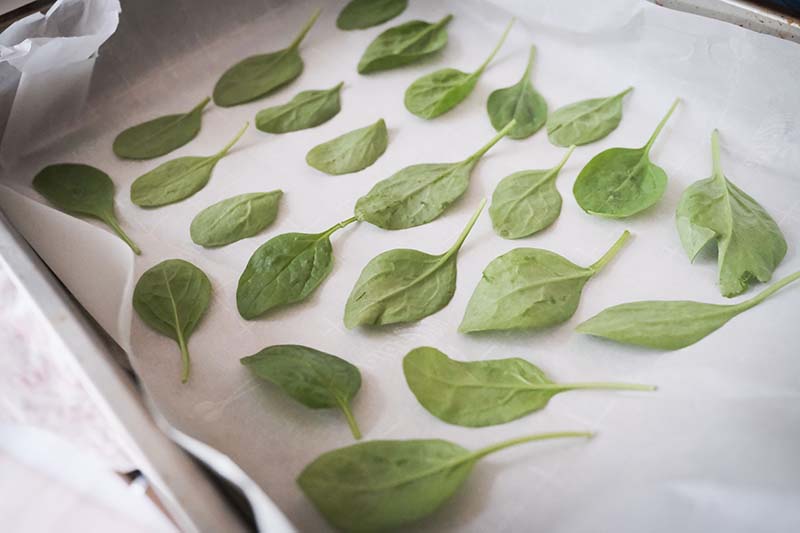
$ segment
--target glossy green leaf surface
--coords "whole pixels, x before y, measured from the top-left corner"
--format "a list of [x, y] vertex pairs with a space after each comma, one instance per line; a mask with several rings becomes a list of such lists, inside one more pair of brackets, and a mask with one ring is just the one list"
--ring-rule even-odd
[[303, 63], [298, 50], [301, 43], [319, 16], [321, 10], [317, 9], [293, 41], [287, 48], [269, 53], [250, 56], [226, 70], [216, 84], [213, 91], [213, 98], [216, 105], [223, 107], [229, 107], [249, 102], [266, 96], [288, 84], [299, 76], [303, 70]]
[[341, 175], [360, 171], [372, 165], [385, 151], [388, 145], [388, 132], [384, 120], [380, 119], [373, 124], [349, 132], [316, 146], [309, 151], [306, 157], [308, 165], [330, 175]]
[[142, 251], [128, 236], [121, 227], [116, 217], [114, 206], [114, 185], [111, 179], [104, 171], [88, 165], [65, 163], [50, 165], [41, 170], [33, 179], [33, 188], [51, 203], [60, 209], [74, 216], [84, 216], [100, 220], [110, 227], [138, 256]]
[[718, 133], [715, 129], [712, 135], [713, 172], [711, 177], [694, 183], [684, 191], [676, 213], [677, 228], [683, 247], [692, 262], [699, 252], [712, 241], [716, 241], [718, 252], [719, 287], [723, 296], [730, 297], [742, 294], [753, 280], [768, 282], [776, 268], [786, 254], [787, 244], [778, 225], [760, 204], [726, 178], [721, 169]]
[[437, 218], [466, 191], [473, 168], [484, 154], [506, 134], [515, 125], [511, 123], [490, 141], [467, 159], [454, 163], [441, 163], [412, 165], [379, 182], [364, 196], [357, 201], [355, 208], [355, 214], [358, 219], [385, 229], [403, 229], [425, 224]]
[[665, 116], [659, 124], [645, 146], [636, 149], [624, 148], [613, 148], [603, 151], [592, 159], [580, 172], [573, 187], [573, 193], [580, 207], [588, 213], [613, 218], [625, 218], [640, 212], [656, 204], [662, 197], [666, 187], [667, 176], [663, 169], [652, 163], [649, 158], [649, 153], [655, 140], [680, 100], [676, 99]]
[[537, 367], [522, 358], [513, 358], [468, 362], [461, 362], [452, 359], [434, 347], [420, 347], [408, 352], [403, 361], [403, 370], [409, 387], [422, 406], [436, 417], [448, 423], [468, 427], [484, 427], [508, 422], [544, 408], [553, 396], [564, 391], [592, 389], [653, 391], [655, 387], [644, 385], [600, 382], [559, 384], [552, 381]]
[[337, 18], [336, 24], [339, 29], [346, 30], [352, 30], [369, 28], [383, 23], [394, 18], [402, 13], [407, 8], [408, 0], [351, 0], [342, 10]]
[[484, 205], [484, 200], [454, 244], [442, 255], [433, 255], [410, 249], [396, 249], [381, 253], [370, 261], [362, 271], [346, 303], [344, 319], [345, 327], [350, 328], [366, 325], [383, 325], [417, 321], [438, 311], [449, 303], [455, 291], [457, 274], [457, 254], [475, 223]]
[[344, 83], [339, 83], [334, 87], [324, 90], [313, 90], [300, 92], [288, 103], [267, 108], [258, 112], [255, 121], [258, 130], [270, 133], [279, 134], [315, 127], [326, 122], [338, 114], [341, 108], [340, 103], [340, 89]]
[[592, 437], [590, 432], [560, 432], [535, 435], [509, 440], [475, 451], [468, 450], [456, 444], [442, 440], [379, 440], [360, 443], [328, 452], [320, 456], [305, 468], [297, 479], [300, 488], [332, 526], [343, 531], [364, 532], [389, 530], [414, 522], [432, 513], [450, 499], [466, 480], [477, 461], [488, 455], [506, 448], [527, 442], [557, 438]]
[[431, 23], [419, 20], [413, 20], [387, 30], [382, 33], [367, 47], [358, 64], [358, 72], [363, 74], [392, 69], [411, 64], [429, 57], [443, 48], [447, 44], [448, 38], [446, 27], [453, 15], [448, 15], [436, 23]]
[[355, 217], [335, 225], [323, 233], [314, 234], [298, 233], [289, 233], [276, 236], [257, 249], [251, 257], [239, 280], [237, 290], [237, 308], [242, 317], [249, 320], [254, 319], [277, 307], [291, 304], [304, 300], [321, 284], [331, 271], [333, 263], [333, 252], [329, 237], [336, 231], [355, 221]]
[[494, 191], [489, 212], [495, 232], [502, 237], [508, 239], [516, 239], [532, 235], [550, 226], [558, 217], [561, 210], [562, 198], [555, 186], [555, 181], [561, 169], [573, 151], [574, 145], [554, 168], [543, 170], [532, 170], [517, 172], [502, 179]]
[[126, 129], [115, 138], [112, 148], [115, 154], [119, 157], [127, 159], [149, 159], [164, 155], [184, 145], [196, 137], [201, 127], [202, 113], [211, 98], [206, 98], [187, 113], [163, 116]]
[[609, 97], [588, 99], [561, 107], [549, 115], [546, 125], [549, 139], [551, 143], [558, 146], [567, 147], [571, 145], [584, 145], [601, 139], [605, 137], [617, 128], [622, 118], [622, 104], [625, 95], [632, 91], [634, 87], [630, 87], [620, 93]]
[[196, 215], [190, 226], [190, 235], [193, 242], [204, 247], [219, 247], [256, 235], [271, 224], [277, 216], [279, 202], [283, 191], [277, 191], [241, 194], [221, 201], [206, 208]]
[[133, 307], [144, 323], [156, 331], [176, 341], [181, 351], [182, 367], [181, 381], [185, 383], [189, 379], [190, 365], [190, 358], [187, 344], [190, 336], [207, 310], [211, 295], [211, 283], [203, 271], [187, 261], [176, 259], [171, 259], [159, 263], [142, 274], [135, 287], [133, 294]]
[[498, 131], [512, 120], [516, 120], [516, 126], [509, 132], [508, 137], [512, 139], [523, 139], [528, 138], [544, 126], [547, 119], [547, 103], [541, 94], [534, 89], [530, 79], [530, 75], [536, 53], [536, 49], [533, 45], [530, 50], [528, 63], [522, 77], [519, 82], [512, 86], [496, 90], [490, 94], [487, 103], [487, 109], [492, 126]]
[[479, 67], [476, 71], [469, 73], [450, 68], [441, 69], [421, 77], [412, 83], [405, 92], [404, 101], [405, 107], [412, 113], [420, 118], [433, 119], [451, 110], [465, 99], [473, 90], [479, 79], [504, 42], [513, 24], [513, 18], [505, 30], [499, 42], [486, 60]]
[[725, 305], [711, 304], [692, 301], [647, 301], [627, 303], [611, 307], [582, 323], [575, 329], [578, 332], [606, 338], [623, 343], [665, 350], [676, 350], [693, 344], [715, 331], [737, 315], [757, 305], [783, 287], [800, 278], [800, 271], [775, 283], [753, 298], [734, 305]]
[[545, 250], [533, 248], [517, 248], [493, 260], [486, 268], [469, 302], [458, 331], [469, 332], [544, 328], [565, 322], [573, 315], [578, 306], [585, 283], [608, 263], [624, 245], [630, 235], [626, 230], [613, 246], [599, 260], [589, 267], [579, 267], [561, 256]]
[[353, 416], [350, 405], [361, 386], [361, 376], [357, 367], [338, 357], [312, 348], [298, 345], [278, 345], [265, 348], [253, 355], [243, 358], [239, 361], [259, 378], [275, 384], [295, 400], [312, 409], [337, 408], [344, 413], [354, 437], [360, 440], [361, 434]]
[[188, 198], [203, 188], [209, 181], [213, 170], [219, 160], [223, 158], [247, 130], [247, 123], [232, 140], [216, 154], [204, 157], [190, 156], [178, 158], [164, 163], [136, 179], [131, 186], [131, 201], [141, 207], [157, 207], [174, 203]]

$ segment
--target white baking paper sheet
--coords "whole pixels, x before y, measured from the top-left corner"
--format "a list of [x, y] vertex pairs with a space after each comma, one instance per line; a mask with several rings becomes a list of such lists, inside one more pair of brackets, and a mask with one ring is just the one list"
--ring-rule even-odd
[[[333, 23], [343, 2], [324, 2], [323, 14], [301, 47], [306, 70], [290, 87], [260, 101], [230, 109], [208, 107], [199, 138], [169, 155], [152, 162], [122, 162], [111, 153], [112, 138], [122, 129], [145, 119], [190, 108], [209, 94], [221, 71], [244, 56], [285, 47], [319, 2], [127, 2], [118, 32], [100, 52], [86, 118], [45, 150], [4, 172], [0, 206], [106, 330], [131, 351], [132, 363], [159, 408], [177, 428], [226, 453], [252, 476], [301, 531], [322, 531], [327, 526], [293, 482], [304, 466], [324, 451], [353, 443], [346, 423], [335, 411], [309, 411], [271, 386], [253, 380], [237, 360], [271, 344], [300, 343], [339, 355], [361, 367], [364, 385], [353, 407], [367, 439], [446, 438], [472, 448], [530, 433], [568, 429], [597, 431], [595, 440], [532, 444], [490, 457], [478, 465], [466, 486], [448, 505], [412, 529], [416, 531], [625, 531], [797, 531], [800, 527], [800, 337], [800, 286], [790, 287], [692, 347], [669, 353], [632, 348], [573, 333], [574, 326], [612, 304], [641, 299], [690, 299], [724, 303], [716, 286], [715, 253], [708, 253], [691, 266], [680, 247], [673, 215], [683, 188], [710, 174], [710, 132], [720, 128], [725, 173], [773, 214], [789, 242], [789, 252], [775, 274], [776, 279], [800, 269], [800, 47], [796, 44], [633, 0], [556, 2], [455, 0], [438, 2], [414, 1], [391, 25], [417, 18], [435, 20], [454, 12], [448, 47], [433, 61], [366, 77], [354, 69], [364, 47], [387, 26], [343, 33]], [[333, 235], [336, 263], [330, 276], [308, 301], [249, 323], [237, 315], [234, 289], [251, 252], [272, 236], [289, 231], [318, 232], [351, 216], [353, 203], [377, 181], [412, 163], [460, 160], [494, 135], [484, 109], [489, 92], [519, 80], [532, 42], [539, 48], [532, 80], [553, 109], [579, 99], [613, 94], [633, 84], [621, 126], [604, 140], [577, 149], [556, 182], [564, 198], [563, 212], [553, 227], [527, 240], [507, 241], [494, 235], [487, 213], [482, 216], [459, 255], [457, 292], [448, 307], [414, 325], [348, 332], [342, 325], [343, 305], [363, 265], [380, 251], [406, 246], [437, 254], [450, 245], [482, 198], [489, 197], [500, 178], [521, 169], [552, 167], [565, 151], [549, 144], [544, 131], [525, 141], [502, 140], [476, 168], [468, 193], [438, 220], [418, 228], [388, 233], [363, 222]], [[419, 345], [434, 345], [456, 359], [473, 360], [517, 356], [531, 360], [559, 381], [632, 381], [659, 385], [657, 393], [575, 392], [558, 395], [544, 411], [501, 426], [473, 429], [449, 426], [427, 413], [408, 390], [402, 374], [402, 356]], [[595, 261], [626, 228], [635, 236], [617, 258], [586, 286], [580, 307], [569, 322], [542, 332], [465, 336], [455, 331], [482, 270], [495, 256], [522, 245], [552, 250], [583, 266]], [[154, 210], [140, 210], [129, 201], [129, 187], [134, 178], [173, 156], [212, 154], [261, 108], [286, 101], [300, 90], [330, 87], [343, 80], [341, 113], [321, 127], [280, 136], [251, 131], [217, 167], [207, 187], [185, 202]], [[581, 212], [570, 191], [581, 167], [602, 148], [642, 145], [676, 96], [684, 98], [654, 147], [652, 157], [669, 174], [668, 190], [659, 205], [629, 220], [604, 220]], [[191, 382], [181, 386], [176, 343], [146, 328], [130, 309], [131, 286], [143, 271], [166, 258], [185, 258], [202, 268], [211, 278], [215, 294], [208, 314], [189, 342], [193, 360]], [[83, 162], [105, 169], [116, 181], [119, 219], [145, 252], [137, 259], [103, 228], [42, 206], [29, 182], [42, 165], [66, 161]], [[261, 235], [215, 250], [203, 250], [189, 240], [189, 222], [200, 209], [233, 194], [279, 188], [285, 192], [277, 222]], [[403, 90], [416, 78], [439, 67], [475, 68], [490, 51], [513, 12], [520, 17], [507, 42], [470, 97], [453, 111], [431, 122], [415, 118], [402, 106]], [[355, 175], [328, 177], [308, 167], [303, 158], [311, 146], [384, 117], [391, 133], [388, 151], [375, 165]]]

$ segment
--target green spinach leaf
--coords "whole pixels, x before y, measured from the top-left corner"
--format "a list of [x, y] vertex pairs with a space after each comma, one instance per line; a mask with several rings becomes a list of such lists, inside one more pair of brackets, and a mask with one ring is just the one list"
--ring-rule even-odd
[[388, 145], [388, 133], [384, 119], [380, 119], [376, 122], [368, 126], [351, 131], [313, 148], [308, 153], [306, 157], [307, 163], [314, 168], [331, 175], [338, 175], [357, 172], [371, 166], [385, 151]]
[[468, 427], [482, 427], [500, 424], [515, 420], [545, 407], [553, 396], [561, 392], [584, 389], [598, 389], [648, 391], [656, 390], [654, 386], [622, 383], [570, 383], [562, 384], [553, 382], [537, 367], [522, 358], [512, 358], [470, 362], [460, 362], [452, 359], [434, 347], [420, 347], [408, 352], [403, 361], [403, 369], [409, 387], [422, 406], [436, 417], [448, 423]]
[[425, 224], [437, 218], [467, 190], [472, 170], [483, 155], [512, 129], [515, 124], [513, 120], [491, 140], [479, 150], [465, 160], [454, 163], [445, 163], [423, 164], [410, 166], [379, 182], [364, 196], [357, 201], [355, 208], [356, 217], [384, 229], [403, 229]]
[[321, 234], [289, 233], [276, 236], [257, 249], [251, 257], [239, 280], [237, 291], [237, 305], [240, 315], [247, 320], [255, 319], [273, 308], [298, 302], [304, 300], [318, 287], [331, 271], [333, 263], [333, 252], [329, 237], [335, 232], [356, 221], [355, 217], [336, 224]]
[[715, 129], [712, 135], [712, 148], [713, 170], [711, 177], [694, 183], [683, 194], [677, 210], [677, 228], [683, 247], [692, 262], [699, 252], [712, 241], [717, 240], [718, 254], [719, 287], [723, 296], [730, 297], [743, 293], [753, 279], [766, 283], [787, 252], [787, 244], [779, 227], [761, 205], [726, 178], [721, 169], [718, 134]]
[[679, 102], [676, 98], [665, 117], [661, 121], [644, 147], [635, 149], [623, 148], [613, 148], [603, 151], [592, 159], [580, 172], [574, 184], [573, 193], [580, 207], [588, 213], [613, 218], [623, 218], [631, 216], [652, 206], [660, 200], [666, 187], [667, 176], [663, 169], [652, 163], [649, 158], [649, 153], [654, 142]]
[[366, 29], [383, 23], [394, 18], [399, 15], [406, 9], [408, 0], [351, 0], [342, 10], [337, 18], [336, 24], [339, 29], [345, 30]]
[[561, 169], [574, 150], [573, 145], [559, 164], [548, 170], [532, 170], [517, 172], [502, 179], [494, 191], [489, 212], [495, 232], [502, 237], [509, 239], [517, 239], [531, 235], [548, 227], [558, 218], [561, 210], [562, 198], [555, 186], [555, 181]]
[[446, 27], [453, 15], [448, 15], [436, 23], [414, 20], [389, 29], [380, 34], [366, 49], [358, 64], [358, 72], [364, 74], [401, 67], [429, 57], [443, 48], [447, 44], [448, 38]]
[[429, 515], [451, 498], [466, 480], [477, 461], [497, 451], [526, 442], [558, 438], [580, 437], [589, 438], [593, 434], [585, 432], [560, 432], [535, 435], [509, 440], [475, 451], [471, 451], [445, 440], [381, 440], [360, 443], [325, 453], [306, 467], [297, 479], [298, 485], [331, 525], [343, 531], [363, 532], [393, 529], [416, 521]]
[[119, 157], [127, 159], [149, 159], [164, 155], [184, 145], [196, 137], [200, 130], [203, 110], [211, 99], [206, 98], [190, 111], [186, 113], [163, 116], [126, 129], [115, 138], [112, 148], [115, 154]]
[[496, 130], [500, 130], [512, 119], [516, 119], [516, 126], [509, 132], [508, 137], [512, 139], [523, 139], [528, 138], [544, 126], [547, 119], [547, 103], [540, 93], [534, 89], [529, 79], [536, 52], [535, 46], [531, 46], [528, 63], [522, 77], [518, 83], [512, 86], [496, 90], [490, 94], [487, 103], [487, 108], [491, 123]]
[[235, 64], [225, 71], [214, 87], [213, 98], [216, 105], [223, 107], [229, 107], [249, 102], [263, 97], [290, 83], [302, 73], [304, 65], [298, 51], [299, 46], [317, 19], [321, 9], [317, 9], [293, 41], [287, 48], [266, 54], [253, 55]]
[[340, 109], [340, 91], [343, 81], [332, 88], [324, 90], [312, 90], [300, 92], [289, 102], [285, 104], [271, 107], [259, 111], [256, 116], [256, 127], [261, 131], [278, 134], [301, 130], [315, 127], [326, 122], [339, 113]]
[[210, 156], [191, 156], [181, 157], [164, 163], [136, 179], [131, 186], [131, 201], [135, 204], [142, 207], [157, 207], [177, 202], [186, 199], [205, 187], [217, 162], [224, 157], [245, 132], [249, 124], [245, 124], [235, 137], [219, 152]]
[[277, 345], [266, 348], [251, 356], [243, 358], [239, 361], [257, 377], [275, 384], [295, 400], [312, 409], [339, 408], [345, 416], [354, 438], [361, 439], [361, 434], [351, 410], [350, 403], [361, 387], [361, 376], [357, 367], [338, 357], [312, 348], [298, 345]]
[[178, 259], [171, 259], [159, 263], [142, 274], [135, 287], [133, 294], [133, 307], [144, 323], [156, 331], [176, 341], [181, 351], [182, 367], [181, 379], [184, 383], [188, 381], [190, 368], [190, 358], [187, 344], [190, 336], [207, 310], [211, 295], [211, 283], [202, 270], [186, 261]]
[[411, 249], [395, 249], [382, 253], [371, 260], [362, 271], [346, 303], [344, 321], [346, 328], [352, 328], [362, 325], [383, 325], [421, 320], [445, 307], [451, 300], [456, 288], [457, 267], [456, 262], [457, 254], [475, 223], [485, 204], [484, 199], [456, 241], [446, 252], [440, 255], [432, 255]]
[[33, 186], [36, 191], [60, 209], [72, 215], [86, 216], [100, 220], [110, 227], [138, 256], [142, 251], [128, 236], [121, 227], [116, 217], [114, 207], [114, 184], [106, 173], [94, 167], [82, 164], [66, 164], [48, 165], [34, 177]]
[[500, 40], [490, 55], [476, 71], [469, 73], [450, 68], [441, 69], [421, 77], [411, 84], [405, 92], [404, 102], [407, 109], [415, 115], [425, 119], [433, 119], [449, 111], [465, 99], [473, 90], [479, 79], [504, 42], [513, 24], [515, 19], [511, 19]]
[[561, 256], [545, 250], [533, 248], [518, 248], [498, 257], [487, 266], [469, 302], [459, 330], [463, 332], [544, 328], [565, 322], [573, 315], [577, 308], [585, 283], [605, 266], [618, 252], [629, 238], [629, 232], [625, 231], [612, 247], [596, 262], [588, 267], [579, 267]]
[[734, 305], [722, 305], [702, 303], [693, 301], [647, 301], [627, 303], [608, 308], [578, 326], [576, 331], [613, 340], [618, 342], [665, 350], [675, 350], [691, 345], [705, 337], [722, 326], [735, 316], [757, 305], [780, 289], [800, 278], [800, 272], [796, 272], [772, 285], [753, 298]]
[[268, 192], [248, 193], [235, 196], [209, 206], [196, 215], [190, 226], [190, 235], [193, 242], [204, 247], [219, 247], [256, 235], [271, 224], [277, 216], [279, 201], [282, 195], [282, 190]]
[[602, 139], [616, 129], [622, 118], [622, 103], [625, 95], [632, 91], [634, 87], [630, 87], [620, 93], [610, 97], [589, 99], [570, 104], [554, 111], [547, 119], [546, 126], [550, 142], [555, 145], [565, 147], [572, 145], [584, 145]]

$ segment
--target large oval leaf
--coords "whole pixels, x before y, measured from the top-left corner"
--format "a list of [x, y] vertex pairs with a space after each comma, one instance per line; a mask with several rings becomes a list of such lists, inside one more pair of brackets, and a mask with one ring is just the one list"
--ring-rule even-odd
[[410, 64], [428, 57], [442, 49], [447, 43], [448, 38], [446, 28], [448, 23], [452, 19], [452, 15], [448, 15], [436, 23], [430, 23], [418, 20], [410, 21], [387, 30], [379, 35], [368, 47], [362, 56], [358, 64], [358, 72], [362, 74], [391, 69]]
[[399, 15], [406, 9], [408, 0], [351, 0], [342, 10], [337, 18], [336, 24], [339, 29], [346, 30], [363, 29], [375, 26], [383, 23], [394, 18]]
[[193, 242], [204, 247], [214, 247], [223, 246], [257, 234], [270, 225], [276, 219], [279, 201], [283, 191], [277, 190], [269, 192], [247, 193], [226, 199], [206, 208], [196, 215], [190, 226], [190, 235]]
[[309, 151], [306, 157], [307, 163], [314, 168], [331, 175], [338, 175], [357, 172], [371, 166], [385, 151], [388, 145], [388, 133], [384, 120], [380, 119], [371, 125], [351, 131], [322, 144], [316, 146]]
[[588, 99], [571, 104], [558, 109], [549, 115], [546, 125], [550, 142], [558, 146], [583, 145], [602, 139], [618, 127], [622, 117], [622, 101], [625, 95], [634, 89], [630, 87], [620, 93], [611, 97]]
[[339, 113], [340, 109], [340, 90], [343, 82], [330, 89], [305, 91], [299, 93], [288, 103], [264, 109], [258, 112], [256, 116], [256, 128], [262, 131], [277, 134], [290, 132], [315, 127], [326, 122]]
[[544, 98], [533, 87], [529, 78], [536, 52], [536, 48], [532, 46], [530, 50], [529, 59], [523, 75], [518, 83], [510, 87], [496, 90], [490, 94], [487, 104], [487, 108], [492, 126], [498, 131], [512, 120], [516, 120], [516, 125], [508, 134], [509, 138], [516, 139], [528, 138], [544, 126], [547, 116], [547, 104]]

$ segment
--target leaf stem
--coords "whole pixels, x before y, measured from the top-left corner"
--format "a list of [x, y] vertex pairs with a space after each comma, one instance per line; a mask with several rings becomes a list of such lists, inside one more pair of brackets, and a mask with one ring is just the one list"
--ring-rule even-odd
[[191, 113], [195, 111], [204, 109], [210, 101], [211, 99], [210, 97], [206, 97], [206, 98], [193, 108], [190, 112]]
[[476, 460], [503, 449], [525, 443], [542, 440], [561, 438], [590, 438], [595, 435], [590, 432], [583, 432], [572, 431], [568, 432], [558, 432], [538, 434], [507, 440], [478, 450], [471, 453], [470, 456]]
[[765, 289], [757, 295], [752, 298], [741, 303], [730, 306], [738, 308], [742, 311], [749, 309], [760, 303], [784, 287], [797, 280], [800, 279], [800, 270], [783, 278]]
[[478, 208], [472, 216], [454, 244], [445, 254], [445, 256], [449, 257], [458, 252], [469, 234], [480, 215], [486, 203], [486, 199], [484, 197], [481, 201]]
[[434, 29], [442, 27], [446, 25], [452, 20], [453, 16], [452, 14], [448, 14], [435, 24], [433, 28], [431, 29]]
[[114, 215], [113, 214], [104, 218], [104, 222], [109, 225], [116, 234], [119, 237], [127, 244], [136, 255], [141, 255], [141, 250], [126, 233], [119, 224]]
[[355, 419], [350, 408], [349, 404], [345, 401], [337, 397], [336, 400], [345, 416], [349, 427], [353, 436], [357, 440], [361, 440], [362, 436], [361, 432]]
[[623, 233], [607, 252], [597, 261], [590, 266], [589, 269], [596, 273], [600, 271], [619, 251], [631, 236], [630, 231], [626, 230]]
[[357, 221], [359, 219], [355, 216], [342, 221], [337, 223], [327, 230], [323, 232], [322, 237], [328, 237], [340, 229], [342, 229], [352, 223]]
[[628, 88], [614, 96], [617, 98], [619, 98], [623, 97], [633, 90], [634, 88], [633, 86], [629, 86]]
[[553, 173], [555, 174], [559, 173], [577, 146], [573, 144], [569, 148], [567, 152], [563, 157], [561, 161], [552, 169]]
[[527, 65], [521, 80], [522, 81], [526, 80], [529, 76], [535, 59], [537, 50], [535, 45], [531, 45], [529, 53], [529, 56]]
[[720, 155], [719, 138], [719, 131], [715, 128], [712, 132], [711, 138], [712, 160], [712, 171], [714, 176], [722, 175]]
[[657, 390], [657, 387], [652, 385], [636, 384], [609, 382], [582, 382], [578, 383], [555, 384], [555, 385], [562, 390], [618, 390], [641, 391], [653, 391]]
[[511, 129], [516, 125], [516, 119], [513, 119], [502, 129], [487, 143], [472, 155], [465, 160], [465, 162], [477, 161], [502, 138], [506, 136]]
[[182, 332], [178, 330], [177, 332], [178, 342], [180, 348], [182, 365], [181, 380], [182, 383], [186, 383], [188, 381], [190, 373], [190, 358], [187, 346], [183, 336]]
[[475, 74], [480, 75], [485, 69], [495, 56], [503, 45], [510, 30], [516, 20], [516, 17], [513, 17], [506, 27], [500, 39], [491, 53], [487, 58], [476, 71]]
[[288, 48], [290, 49], [295, 48], [299, 46], [318, 18], [321, 12], [321, 8], [317, 8], [312, 15], [305, 25], [298, 34], [296, 38], [292, 42]]
[[214, 157], [220, 159], [225, 156], [228, 152], [238, 141], [249, 127], [249, 121], [244, 126], [229, 143], [224, 146]]
[[677, 106], [680, 102], [680, 98], [676, 98], [666, 114], [659, 123], [644, 148], [645, 152], [649, 152], [649, 151], [656, 139], [659, 134], [674, 111]]

